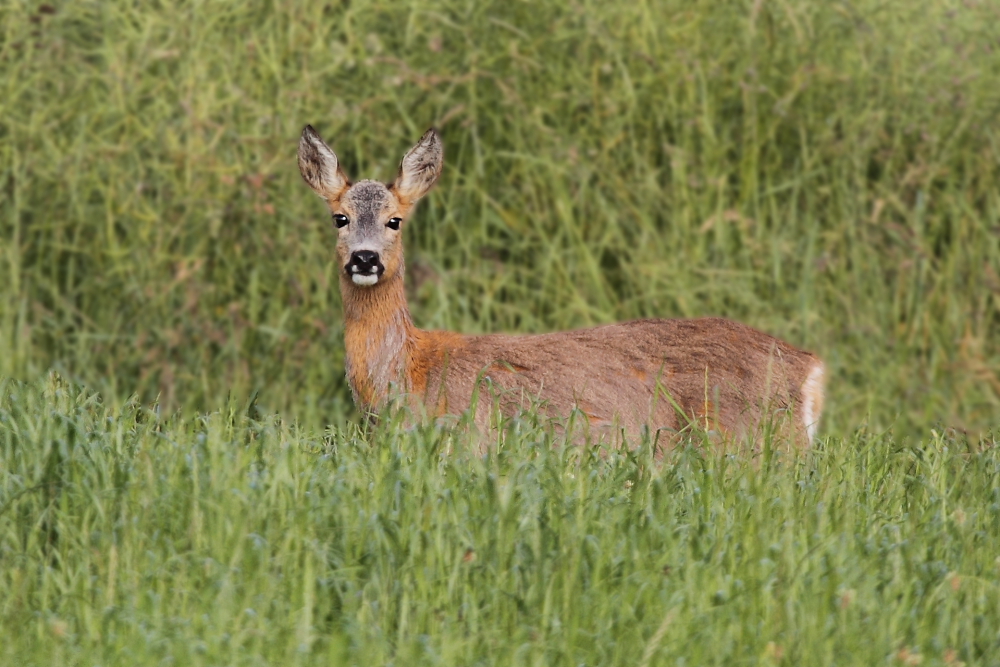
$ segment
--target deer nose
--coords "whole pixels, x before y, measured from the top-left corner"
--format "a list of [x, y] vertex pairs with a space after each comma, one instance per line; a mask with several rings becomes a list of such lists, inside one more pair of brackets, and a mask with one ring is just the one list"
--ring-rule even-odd
[[348, 268], [349, 273], [366, 274], [381, 273], [382, 267], [380, 262], [378, 253], [370, 250], [359, 250], [352, 252]]

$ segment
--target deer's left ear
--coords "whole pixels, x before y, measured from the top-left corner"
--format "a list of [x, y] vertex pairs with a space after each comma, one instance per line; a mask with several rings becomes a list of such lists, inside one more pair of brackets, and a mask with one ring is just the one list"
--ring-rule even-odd
[[426, 194], [439, 178], [443, 165], [443, 146], [439, 136], [432, 127], [422, 137], [403, 157], [400, 166], [398, 175], [392, 186], [393, 190], [402, 203], [411, 205]]

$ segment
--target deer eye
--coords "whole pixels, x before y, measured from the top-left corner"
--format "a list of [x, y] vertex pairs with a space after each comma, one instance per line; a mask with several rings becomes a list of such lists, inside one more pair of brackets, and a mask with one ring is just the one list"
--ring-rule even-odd
[[335, 225], [338, 229], [342, 228], [348, 224], [349, 220], [347, 216], [343, 214], [333, 214], [333, 220]]
[[387, 227], [393, 230], [399, 230], [402, 219], [398, 217], [392, 217], [387, 223]]

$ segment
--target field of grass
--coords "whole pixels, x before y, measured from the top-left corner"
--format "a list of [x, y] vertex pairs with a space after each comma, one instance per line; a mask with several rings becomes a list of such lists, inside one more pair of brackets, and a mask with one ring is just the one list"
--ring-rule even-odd
[[[626, 3], [509, 0], [52, 2], [0, 2], [0, 663], [22, 665], [269, 664], [1000, 665], [1000, 457], [993, 446], [1000, 412], [1000, 4], [973, 0], [649, 0]], [[333, 227], [294, 166], [297, 136], [306, 122], [318, 127], [353, 177], [392, 178], [400, 156], [430, 124], [439, 127], [446, 146], [446, 173], [406, 229], [407, 273], [416, 324], [471, 332], [543, 332], [637, 317], [719, 315], [740, 319], [824, 356], [828, 369], [828, 408], [816, 450], [792, 456], [780, 443], [751, 460], [690, 445], [655, 461], [649, 442], [627, 455], [564, 447], [530, 417], [509, 424], [494, 452], [479, 459], [461, 432], [360, 426], [345, 382]]]
[[937, 434], [915, 447], [863, 430], [798, 456], [764, 453], [756, 463], [687, 446], [655, 461], [648, 441], [628, 455], [555, 445], [550, 434], [531, 420], [507, 423], [502, 444], [487, 458], [471, 455], [461, 434], [439, 430], [316, 433], [270, 417], [247, 417], [247, 406], [232, 403], [210, 416], [162, 421], [136, 402], [108, 409], [93, 395], [55, 379], [33, 386], [4, 385], [0, 408], [0, 461], [4, 474], [0, 553], [0, 663], [14, 665], [384, 665], [917, 665], [997, 665], [1000, 610], [1000, 449], [975, 450]]

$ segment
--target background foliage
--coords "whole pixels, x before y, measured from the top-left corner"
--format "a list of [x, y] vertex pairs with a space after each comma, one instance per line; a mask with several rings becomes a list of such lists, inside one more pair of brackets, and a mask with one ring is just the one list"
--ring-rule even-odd
[[[0, 2], [0, 661], [12, 664], [760, 664], [998, 665], [1000, 486], [993, 436], [1000, 400], [1000, 204], [996, 189], [1000, 151], [1000, 3], [971, 0], [634, 0], [438, 0], [55, 2]], [[630, 454], [561, 447], [529, 417], [511, 424], [490, 456], [474, 457], [461, 432], [357, 427], [345, 381], [333, 227], [294, 166], [296, 140], [304, 123], [316, 125], [353, 176], [392, 179], [399, 158], [430, 124], [440, 127], [446, 146], [445, 175], [405, 231], [411, 307], [418, 325], [471, 332], [540, 332], [638, 317], [723, 315], [744, 321], [824, 355], [830, 372], [823, 436], [813, 452], [746, 458], [686, 446], [658, 461], [647, 442]]]
[[473, 331], [537, 332], [644, 316], [724, 315], [743, 320], [824, 354], [831, 367], [829, 429], [843, 431], [864, 420], [914, 433], [936, 423], [977, 432], [991, 427], [1000, 401], [997, 312], [1000, 266], [996, 187], [1000, 6], [984, 2], [634, 2], [411, 2], [215, 2], [4, 4], [0, 10], [0, 186], [0, 276], [0, 373], [29, 378], [53, 367], [111, 395], [206, 411], [227, 395], [259, 391], [263, 406], [307, 419], [310, 404], [321, 419], [347, 405], [332, 230], [321, 205], [301, 183], [294, 162], [296, 136], [307, 121], [319, 127], [354, 177], [392, 178], [400, 156], [430, 123], [441, 127], [447, 150], [445, 175], [406, 233], [414, 312], [419, 325]]

